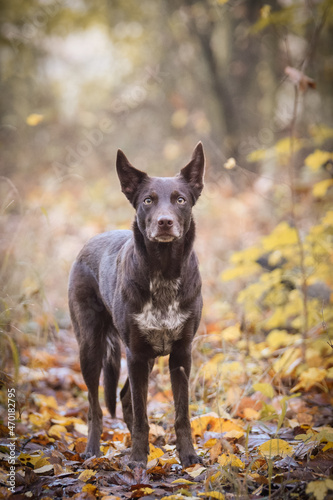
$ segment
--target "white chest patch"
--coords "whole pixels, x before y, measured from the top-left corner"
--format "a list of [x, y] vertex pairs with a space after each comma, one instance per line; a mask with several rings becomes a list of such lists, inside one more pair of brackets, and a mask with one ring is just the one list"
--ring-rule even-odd
[[142, 334], [153, 348], [157, 355], [165, 355], [170, 353], [174, 341], [180, 338], [182, 327], [189, 316], [189, 312], [182, 312], [179, 306], [178, 293], [180, 280], [166, 280], [159, 276], [150, 281], [150, 289], [151, 295], [150, 299], [144, 306], [141, 312], [135, 315], [134, 318], [138, 325]]

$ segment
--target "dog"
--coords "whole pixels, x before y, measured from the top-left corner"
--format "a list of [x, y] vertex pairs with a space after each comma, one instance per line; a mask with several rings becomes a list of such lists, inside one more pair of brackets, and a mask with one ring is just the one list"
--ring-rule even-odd
[[200, 141], [194, 150], [191, 161], [174, 177], [152, 177], [132, 166], [122, 151], [118, 149], [116, 167], [122, 191], [136, 210], [132, 230], [115, 230], [101, 234], [91, 239], [80, 252], [71, 270], [69, 282], [69, 305], [72, 323], [79, 346], [81, 370], [88, 389], [89, 410], [88, 415], [88, 437], [85, 457], [100, 456], [100, 437], [102, 430], [102, 413], [98, 398], [99, 379], [102, 368], [104, 375], [105, 401], [111, 416], [115, 419], [117, 386], [119, 377], [121, 354], [120, 339], [125, 346], [128, 370], [128, 377], [120, 393], [124, 419], [130, 431], [132, 444], [129, 467], [146, 467], [149, 449], [147, 406], [148, 379], [156, 357], [169, 355], [169, 366], [175, 409], [175, 425], [177, 448], [181, 463], [184, 468], [201, 461], [194, 450], [189, 415], [189, 380], [191, 365], [191, 345], [200, 321], [202, 308], [201, 281], [196, 254], [193, 249], [195, 230], [192, 208], [202, 192], [205, 160], [203, 147]]

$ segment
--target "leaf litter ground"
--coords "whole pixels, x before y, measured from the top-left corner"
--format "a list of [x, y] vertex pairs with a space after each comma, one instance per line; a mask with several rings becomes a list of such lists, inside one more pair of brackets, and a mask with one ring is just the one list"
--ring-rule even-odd
[[[43, 348], [27, 347], [22, 350], [22, 363], [16, 395], [17, 420], [15, 426], [15, 494], [8, 489], [10, 440], [7, 426], [1, 425], [0, 458], [0, 497], [8, 499], [36, 498], [115, 499], [137, 498], [158, 499], [214, 498], [218, 499], [297, 498], [331, 499], [333, 464], [332, 395], [332, 380], [329, 372], [323, 377], [312, 371], [312, 384], [294, 376], [291, 364], [295, 362], [295, 355], [290, 357], [289, 369], [274, 372], [274, 365], [290, 348], [290, 341], [282, 336], [279, 355], [276, 360], [276, 339], [249, 345], [244, 350], [239, 326], [225, 327], [211, 323], [200, 331], [194, 346], [191, 401], [192, 429], [197, 451], [204, 462], [183, 470], [176, 454], [173, 424], [174, 412], [166, 359], [158, 358], [152, 375], [149, 392], [148, 410], [150, 421], [150, 453], [146, 470], [129, 468], [130, 435], [122, 419], [112, 420], [103, 405], [104, 425], [101, 443], [102, 457], [85, 460], [82, 456], [86, 444], [88, 403], [86, 389], [80, 371], [76, 341], [70, 331], [60, 330], [52, 342]], [[11, 380], [3, 378], [3, 399], [11, 385]], [[123, 358], [122, 369], [122, 383], [125, 377], [126, 366]], [[222, 336], [225, 349], [218, 350]]]

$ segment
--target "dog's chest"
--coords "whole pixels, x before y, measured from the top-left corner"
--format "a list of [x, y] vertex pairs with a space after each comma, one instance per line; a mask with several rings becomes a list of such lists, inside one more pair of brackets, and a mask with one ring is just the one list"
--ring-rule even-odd
[[180, 280], [166, 280], [159, 276], [157, 276], [150, 281], [150, 291], [151, 295], [149, 300], [143, 307], [142, 311], [134, 316], [135, 321], [139, 327], [141, 333], [154, 350], [157, 355], [165, 355], [171, 353], [172, 343], [180, 338], [183, 325], [190, 314], [180, 309], [178, 293], [179, 293]]

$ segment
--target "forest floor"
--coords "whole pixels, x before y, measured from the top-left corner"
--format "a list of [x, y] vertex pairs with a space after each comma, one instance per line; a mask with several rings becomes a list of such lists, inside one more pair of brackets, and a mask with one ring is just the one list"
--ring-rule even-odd
[[[216, 325], [212, 324], [200, 332], [194, 344], [191, 396], [192, 429], [197, 451], [204, 464], [182, 469], [175, 448], [175, 435], [173, 426], [174, 408], [165, 358], [158, 358], [151, 377], [148, 407], [150, 426], [150, 453], [146, 470], [141, 469], [131, 470], [127, 465], [130, 447], [130, 435], [121, 417], [120, 404], [117, 410], [118, 418], [113, 421], [103, 405], [104, 425], [101, 443], [102, 457], [85, 460], [82, 456], [87, 438], [87, 391], [80, 371], [76, 341], [70, 330], [61, 330], [43, 347], [26, 347], [21, 354], [21, 384], [8, 394], [8, 401], [14, 401], [20, 418], [11, 426], [1, 426], [0, 454], [0, 497], [15, 500], [26, 498], [41, 499], [69, 498], [82, 499], [104, 498], [104, 500], [134, 498], [158, 499], [215, 498], [244, 499], [271, 498], [282, 499], [303, 498], [332, 499], [333, 482], [331, 478], [333, 472], [332, 385], [324, 387], [314, 385], [310, 391], [287, 392], [287, 386], [293, 379], [275, 377], [273, 384], [264, 382], [253, 384], [256, 373], [270, 373], [272, 360], [269, 342], [260, 345], [262, 355], [252, 347], [250, 353], [241, 347], [238, 335], [233, 327], [224, 330], [224, 349], [222, 349]], [[224, 405], [216, 406], [216, 400], [223, 388], [224, 379], [228, 379], [228, 388], [221, 400]], [[11, 476], [11, 451], [15, 445], [15, 476]], [[202, 372], [202, 352], [212, 360]], [[10, 392], [14, 387], [10, 379], [1, 380]], [[14, 478], [15, 492], [8, 490], [8, 481]], [[124, 382], [126, 367], [123, 359], [121, 382]], [[227, 367], [221, 362], [224, 357]], [[103, 387], [100, 391], [103, 402]]]
[[[150, 428], [150, 453], [146, 470], [129, 469], [130, 435], [122, 419], [121, 408], [118, 403], [117, 420], [112, 420], [103, 404], [104, 427], [101, 442], [102, 457], [85, 460], [83, 456], [87, 437], [88, 394], [80, 370], [77, 344], [67, 316], [66, 289], [69, 270], [75, 256], [88, 237], [108, 229], [129, 227], [134, 213], [118, 189], [109, 197], [110, 182], [104, 180], [76, 187], [50, 184], [31, 191], [24, 212], [7, 216], [4, 237], [9, 249], [6, 279], [10, 285], [4, 303], [7, 308], [1, 341], [8, 360], [6, 374], [1, 372], [0, 439], [0, 498], [15, 500], [28, 499], [124, 499], [133, 498], [183, 500], [188, 498], [243, 499], [312, 499], [321, 500], [333, 498], [333, 408], [333, 363], [332, 346], [322, 316], [327, 320], [329, 313], [314, 303], [314, 322], [305, 345], [300, 334], [288, 328], [296, 314], [293, 308], [283, 319], [286, 327], [259, 328], [257, 318], [271, 318], [282, 299], [286, 307], [298, 301], [297, 290], [283, 288], [285, 284], [281, 277], [271, 285], [281, 287], [268, 305], [262, 303], [268, 292], [265, 286], [274, 273], [267, 272], [253, 281], [261, 286], [256, 307], [244, 321], [237, 297], [247, 284], [239, 280], [223, 282], [221, 275], [235, 251], [248, 248], [273, 229], [276, 223], [263, 179], [248, 190], [239, 193], [225, 181], [220, 187], [208, 186], [196, 209], [197, 231], [196, 248], [201, 266], [204, 302], [203, 320], [193, 343], [193, 363], [190, 384], [190, 406], [193, 440], [203, 463], [182, 470], [175, 448], [174, 411], [167, 357], [158, 358], [150, 378], [148, 409]], [[290, 240], [292, 228], [285, 225], [280, 232], [265, 239], [273, 247]], [[332, 225], [332, 213], [317, 230], [316, 239]], [[296, 267], [291, 258], [298, 254], [294, 244], [287, 249], [291, 271]], [[120, 387], [126, 379], [126, 362], [123, 356]], [[302, 212], [305, 221], [310, 220], [311, 206]], [[246, 253], [245, 264], [251, 267], [250, 256]], [[100, 395], [103, 403], [103, 387], [101, 382]]]

